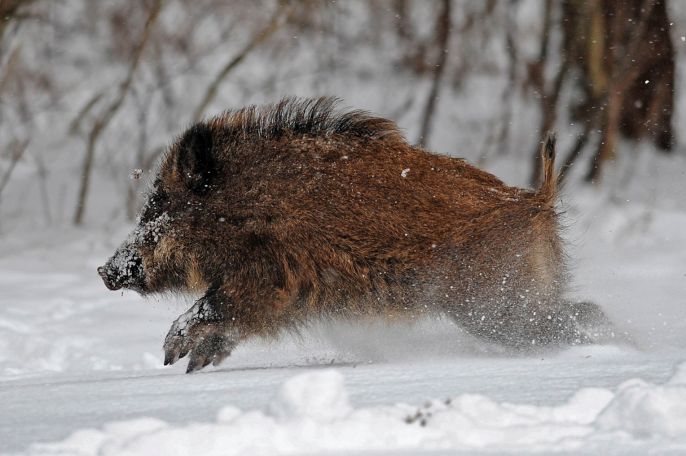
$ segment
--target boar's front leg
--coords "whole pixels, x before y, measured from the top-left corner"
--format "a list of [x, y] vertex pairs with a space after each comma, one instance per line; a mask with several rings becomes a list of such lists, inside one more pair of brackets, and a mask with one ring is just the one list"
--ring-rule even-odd
[[221, 309], [223, 307], [221, 301], [223, 294], [213, 287], [187, 311], [178, 317], [171, 326], [164, 343], [165, 358], [164, 365], [173, 364], [190, 353], [190, 357], [186, 372], [189, 373], [202, 368], [211, 363], [217, 365], [230, 355], [237, 342], [237, 334], [232, 334], [227, 325], [227, 319]]

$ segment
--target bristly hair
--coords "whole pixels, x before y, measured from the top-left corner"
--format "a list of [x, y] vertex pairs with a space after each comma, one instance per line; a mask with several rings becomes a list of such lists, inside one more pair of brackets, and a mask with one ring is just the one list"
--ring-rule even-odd
[[225, 134], [236, 139], [277, 139], [286, 134], [317, 136], [346, 135], [359, 138], [405, 140], [393, 121], [372, 115], [362, 110], [341, 111], [336, 108], [340, 100], [334, 97], [304, 98], [287, 97], [277, 103], [260, 106], [250, 106], [237, 110], [231, 110], [207, 121], [211, 127], [222, 129]]

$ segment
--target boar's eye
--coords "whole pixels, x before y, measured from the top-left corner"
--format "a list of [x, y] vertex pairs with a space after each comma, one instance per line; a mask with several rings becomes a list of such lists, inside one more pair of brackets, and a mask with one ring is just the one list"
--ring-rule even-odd
[[177, 146], [174, 157], [175, 171], [188, 188], [195, 193], [202, 194], [207, 191], [215, 171], [215, 165], [212, 151], [213, 147], [213, 133], [209, 126], [201, 123], [190, 128], [182, 137]]

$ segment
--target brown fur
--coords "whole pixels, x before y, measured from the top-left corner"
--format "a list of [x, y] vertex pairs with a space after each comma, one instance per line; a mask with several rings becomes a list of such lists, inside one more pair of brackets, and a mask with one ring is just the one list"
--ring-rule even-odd
[[[211, 321], [230, 339], [229, 349], [239, 340], [255, 335], [268, 337], [315, 319], [334, 317], [416, 318], [428, 312], [445, 314], [477, 336], [515, 347], [578, 341], [569, 311], [561, 299], [565, 276], [555, 203], [554, 138], [550, 138], [542, 148], [545, 182], [538, 192], [509, 187], [492, 175], [458, 159], [431, 153], [407, 143], [392, 122], [357, 111], [337, 115], [332, 98], [309, 100], [287, 99], [276, 105], [230, 112], [193, 126], [173, 144], [161, 168], [141, 224], [165, 212], [173, 219], [157, 243], [139, 248], [146, 276], [143, 292], [191, 289], [205, 283], [210, 289], [204, 298], [218, 316]], [[168, 356], [170, 363], [190, 350], [198, 352], [200, 339]], [[216, 347], [215, 354], [194, 362], [204, 365], [227, 355]], [[184, 339], [182, 326], [174, 337]]]

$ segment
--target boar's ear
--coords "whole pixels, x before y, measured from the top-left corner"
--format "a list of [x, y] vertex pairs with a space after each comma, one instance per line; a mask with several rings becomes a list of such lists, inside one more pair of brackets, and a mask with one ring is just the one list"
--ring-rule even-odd
[[196, 193], [201, 194], [207, 191], [215, 173], [215, 159], [213, 153], [213, 137], [211, 129], [207, 125], [201, 124], [196, 124], [187, 131], [180, 140], [176, 153], [174, 164], [174, 171], [180, 179], [190, 190]]

